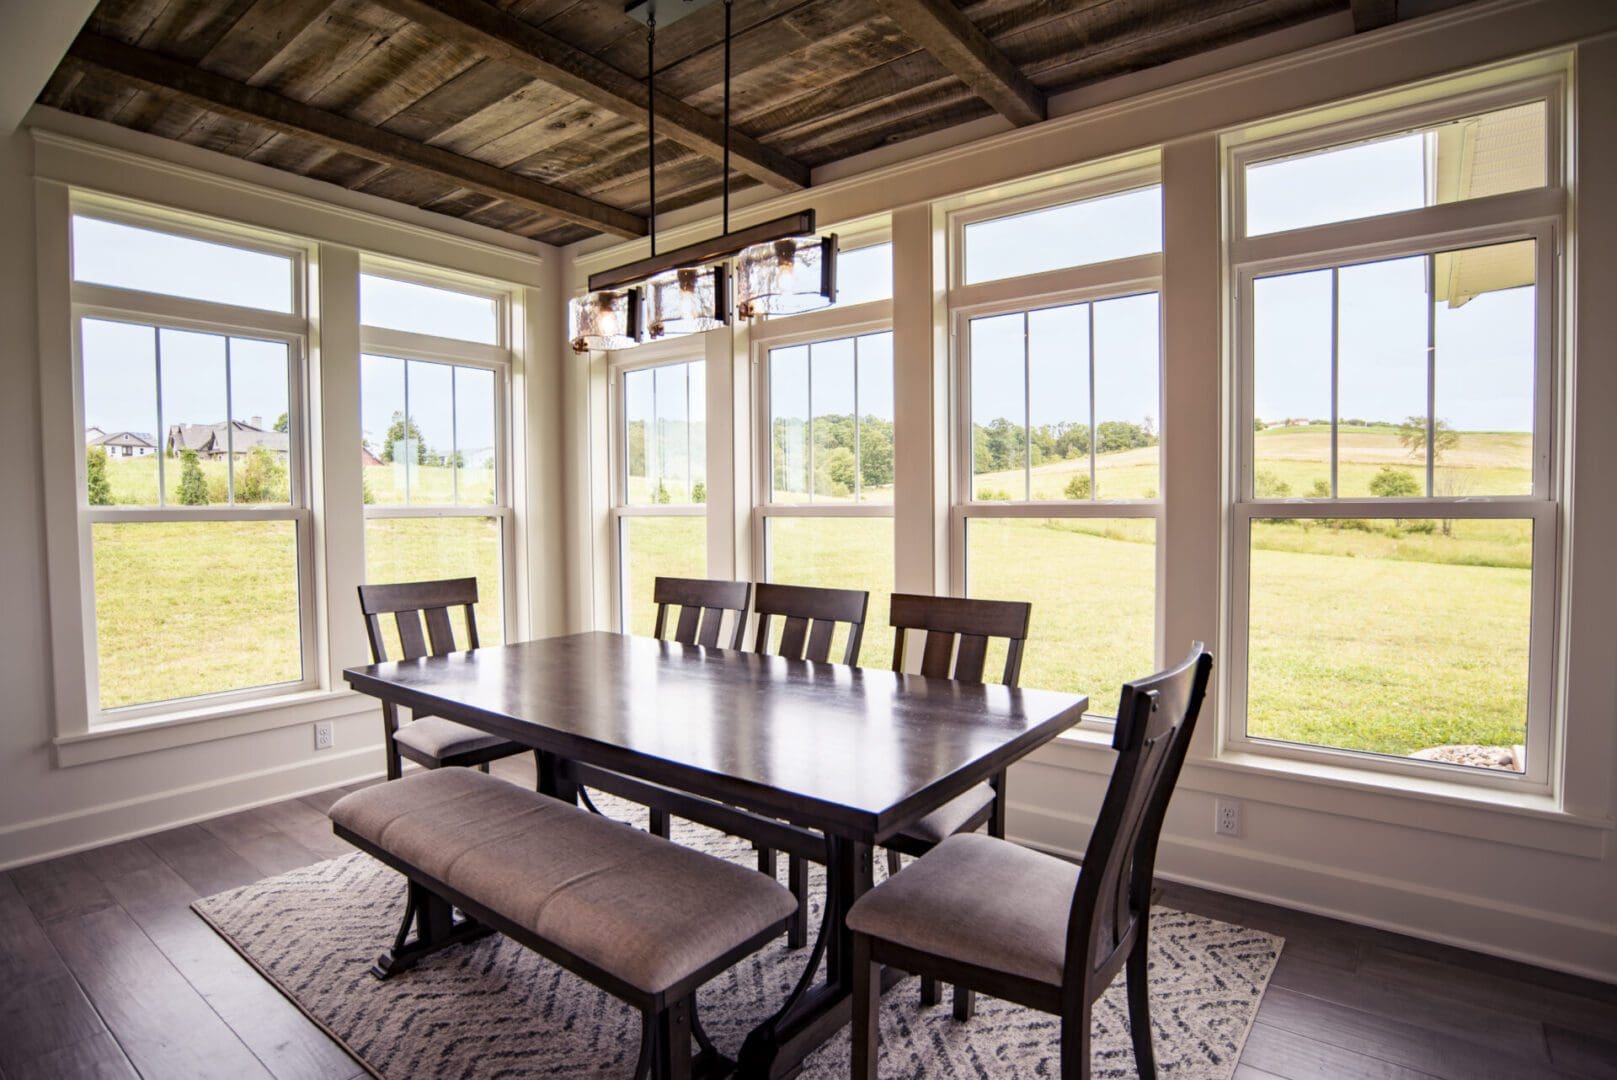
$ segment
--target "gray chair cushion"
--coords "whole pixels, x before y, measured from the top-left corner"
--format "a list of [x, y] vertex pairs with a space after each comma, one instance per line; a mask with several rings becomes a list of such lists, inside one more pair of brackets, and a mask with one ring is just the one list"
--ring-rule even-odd
[[936, 845], [959, 830], [978, 812], [993, 802], [995, 791], [989, 784], [983, 783], [969, 790], [928, 815], [904, 831], [905, 836]]
[[792, 914], [797, 900], [774, 879], [472, 770], [451, 769], [424, 772], [352, 793], [331, 807], [334, 822], [546, 940], [648, 994], [660, 993]]
[[1068, 919], [1081, 868], [1058, 859], [981, 833], [955, 834], [862, 897], [852, 908], [847, 922], [854, 931], [915, 950], [1059, 986], [1062, 980]]
[[434, 759], [442, 759], [458, 754], [488, 749], [509, 744], [513, 753], [520, 751], [521, 747], [499, 737], [462, 724], [439, 717], [425, 717], [401, 725], [394, 736], [396, 742]]

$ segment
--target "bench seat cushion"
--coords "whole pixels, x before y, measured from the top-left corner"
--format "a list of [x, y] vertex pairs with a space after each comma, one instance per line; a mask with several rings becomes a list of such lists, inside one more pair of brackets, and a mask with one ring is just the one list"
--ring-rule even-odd
[[469, 769], [446, 769], [420, 773], [353, 793], [332, 806], [330, 814], [336, 824], [503, 917], [646, 994], [661, 993], [787, 917], [797, 908], [795, 898], [772, 878]]

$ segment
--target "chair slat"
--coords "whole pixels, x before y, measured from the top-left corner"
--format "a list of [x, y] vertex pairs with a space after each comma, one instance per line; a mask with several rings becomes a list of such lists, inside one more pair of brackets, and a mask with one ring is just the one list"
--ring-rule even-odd
[[424, 610], [426, 626], [433, 655], [444, 655], [456, 651], [456, 647], [453, 629], [447, 608], [433, 607]]
[[706, 647], [718, 647], [724, 614], [723, 608], [706, 607], [702, 609], [702, 617], [701, 626], [697, 636], [697, 644]]
[[921, 666], [921, 674], [928, 677], [946, 679], [951, 677], [951, 661], [953, 656], [955, 635], [941, 630], [927, 630]]
[[373, 663], [382, 663], [388, 661], [382, 627], [379, 616], [374, 614], [365, 614], [365, 620], [367, 633], [372, 653]]
[[[653, 598], [657, 611], [653, 636], [662, 639], [667, 631], [670, 608], [679, 608], [673, 639], [683, 644], [739, 649], [747, 619], [747, 610], [752, 588], [751, 583], [721, 580], [657, 577], [653, 583]], [[734, 627], [728, 639], [723, 639], [722, 620], [726, 611], [735, 613]]]
[[959, 638], [953, 677], [958, 680], [976, 682], [982, 682], [989, 638], [984, 635], [962, 634]]
[[803, 659], [805, 641], [810, 623], [809, 619], [790, 615], [785, 621], [778, 654], [786, 658], [797, 660]]
[[818, 619], [813, 621], [807, 646], [806, 659], [815, 662], [823, 663], [829, 661], [831, 645], [836, 626], [834, 620]]
[[417, 659], [428, 655], [427, 646], [422, 627], [419, 613], [416, 609], [399, 610], [394, 613], [404, 659]]
[[679, 617], [677, 621], [674, 638], [677, 642], [688, 645], [695, 644], [701, 616], [701, 608], [691, 605], [681, 606]]

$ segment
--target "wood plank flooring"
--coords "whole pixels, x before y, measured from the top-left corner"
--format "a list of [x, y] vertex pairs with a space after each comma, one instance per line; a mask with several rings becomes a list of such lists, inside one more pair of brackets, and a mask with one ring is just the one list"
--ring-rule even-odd
[[[332, 833], [325, 812], [343, 788], [0, 873], [0, 1080], [52, 1077], [108, 1077], [344, 1080], [365, 1075], [352, 1060], [235, 954], [187, 907], [193, 899], [349, 851]], [[1168, 884], [1165, 904], [1282, 934], [1286, 945], [1237, 1071], [1235, 1080], [1312, 1080], [1345, 1076], [1398, 1080], [1522, 1080], [1534, 1077], [1617, 1078], [1617, 987], [1230, 896]], [[496, 764], [495, 773], [531, 785], [533, 760], [526, 756]]]

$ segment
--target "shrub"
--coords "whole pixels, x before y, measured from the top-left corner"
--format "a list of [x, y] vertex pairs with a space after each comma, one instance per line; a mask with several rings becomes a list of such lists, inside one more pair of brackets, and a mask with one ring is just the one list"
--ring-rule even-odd
[[653, 502], [660, 504], [669, 504], [672, 500], [671, 494], [661, 479], [659, 480], [656, 488], [653, 494]]
[[1331, 487], [1330, 483], [1327, 479], [1319, 478], [1314, 481], [1310, 493], [1311, 497], [1316, 498], [1327, 498], [1331, 497]]
[[239, 503], [282, 502], [287, 496], [287, 470], [283, 461], [273, 452], [260, 445], [249, 452], [245, 466], [238, 472], [235, 488], [235, 500]]
[[87, 493], [89, 505], [96, 506], [111, 505], [113, 500], [110, 482], [107, 473], [107, 455], [104, 447], [89, 448], [86, 454]]
[[1087, 473], [1075, 473], [1065, 487], [1066, 498], [1070, 500], [1086, 500], [1090, 498], [1092, 489], [1091, 478]]
[[1383, 466], [1369, 484], [1370, 493], [1379, 497], [1409, 497], [1420, 494], [1420, 487], [1414, 476], [1407, 471], [1390, 466]]
[[1008, 491], [993, 489], [983, 489], [977, 493], [976, 497], [978, 501], [1010, 501], [1011, 497]]
[[208, 504], [210, 499], [207, 481], [200, 466], [198, 456], [194, 450], [186, 449], [181, 452], [181, 474], [177, 494], [179, 504], [195, 506]]
[[1258, 497], [1271, 498], [1283, 498], [1291, 495], [1291, 489], [1290, 484], [1280, 479], [1273, 471], [1259, 469], [1255, 477], [1255, 489]]
[[706, 491], [705, 482], [701, 481], [697, 481], [693, 486], [691, 492], [692, 502], [702, 504], [706, 502]]

